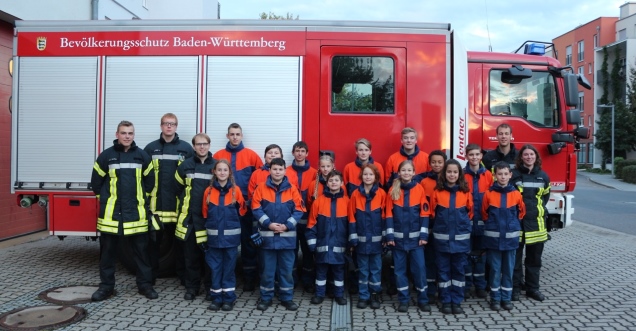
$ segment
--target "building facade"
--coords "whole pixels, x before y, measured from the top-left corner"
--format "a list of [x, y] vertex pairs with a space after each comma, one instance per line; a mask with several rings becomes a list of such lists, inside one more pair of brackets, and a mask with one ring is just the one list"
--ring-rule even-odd
[[[600, 17], [569, 31], [553, 40], [558, 60], [564, 65], [571, 65], [575, 73], [582, 74], [591, 84], [593, 90], [587, 90], [579, 86], [579, 99], [581, 114], [581, 125], [589, 128], [590, 132], [594, 132], [596, 117], [595, 107], [596, 101], [595, 93], [599, 85], [595, 83], [596, 69], [597, 62], [595, 49], [596, 50], [615, 41], [615, 27], [618, 17]], [[594, 139], [593, 135], [590, 139], [585, 139], [581, 140], [581, 148], [578, 155], [578, 162], [581, 164], [594, 164], [596, 158], [594, 146]]]
[[[620, 16], [615, 25], [614, 35], [615, 39], [610, 43], [599, 48], [595, 49], [595, 71], [597, 75], [597, 80], [594, 98], [596, 103], [594, 108], [597, 114], [601, 111], [608, 111], [611, 109], [595, 107], [598, 105], [603, 93], [602, 86], [604, 79], [601, 69], [604, 57], [605, 49], [607, 51], [608, 61], [608, 72], [612, 72], [615, 61], [618, 58], [619, 71], [620, 81], [622, 85], [621, 94], [617, 98], [625, 102], [628, 88], [627, 82], [631, 80], [631, 69], [636, 68], [636, 2], [627, 2], [620, 6]], [[595, 150], [595, 158], [594, 167], [600, 167], [602, 161], [602, 152], [599, 150]], [[632, 158], [636, 157], [636, 152], [627, 153], [627, 158]], [[609, 160], [604, 161], [609, 162]]]
[[[220, 6], [217, 0], [181, 0], [177, 1], [167, 0], [57, 0], [53, 1], [33, 0], [2, 0], [0, 4], [0, 63], [4, 64], [0, 68], [0, 133], [3, 139], [0, 140], [0, 197], [0, 240], [7, 239], [47, 229], [47, 210], [35, 204], [28, 208], [18, 207], [16, 195], [10, 193], [11, 184], [11, 138], [12, 118], [9, 104], [12, 92], [12, 77], [8, 67], [13, 55], [13, 29], [15, 20], [90, 20], [125, 19], [220, 19]], [[72, 142], [68, 140], [68, 133], [60, 132], [60, 137], [43, 137], [43, 139], [56, 139], [60, 141], [68, 141], [69, 148], [72, 148]], [[85, 169], [90, 173], [91, 169]]]

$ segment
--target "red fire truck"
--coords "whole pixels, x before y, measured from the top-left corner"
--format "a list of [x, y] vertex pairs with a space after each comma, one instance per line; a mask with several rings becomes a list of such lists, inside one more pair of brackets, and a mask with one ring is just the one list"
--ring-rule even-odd
[[159, 137], [160, 116], [169, 111], [179, 116], [179, 135], [187, 141], [197, 132], [206, 132], [212, 137], [212, 152], [225, 147], [227, 124], [238, 121], [243, 127], [245, 145], [260, 153], [267, 144], [278, 143], [287, 151], [285, 157], [290, 162], [292, 143], [303, 139], [310, 147], [310, 162], [315, 166], [319, 150], [334, 150], [338, 169], [355, 158], [353, 141], [364, 136], [373, 142], [373, 158], [382, 163], [400, 147], [400, 130], [408, 125], [418, 131], [418, 144], [423, 151], [445, 149], [450, 157], [463, 161], [466, 143], [477, 143], [487, 150], [497, 147], [495, 128], [503, 122], [512, 125], [514, 144], [533, 143], [541, 153], [544, 168], [551, 178], [550, 224], [559, 228], [571, 223], [573, 190], [575, 185], [577, 140], [588, 135], [587, 129], [578, 127], [578, 83], [587, 83], [555, 59], [542, 55], [539, 45], [526, 46], [526, 54], [465, 52], [449, 24], [379, 22], [225, 20], [203, 21], [132, 21], [17, 21], [15, 28], [12, 142], [12, 192], [19, 193], [21, 206], [28, 207], [35, 202], [48, 208], [49, 231], [52, 235], [96, 237], [97, 202], [89, 187], [92, 165], [98, 154], [112, 143], [118, 122], [125, 119], [135, 123], [137, 145], [143, 146]]

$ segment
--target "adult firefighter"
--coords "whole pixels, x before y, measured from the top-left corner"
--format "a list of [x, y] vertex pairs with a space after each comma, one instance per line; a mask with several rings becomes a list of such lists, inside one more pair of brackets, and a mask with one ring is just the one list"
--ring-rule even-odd
[[[512, 301], [518, 301], [523, 280], [525, 277], [526, 296], [535, 300], [541, 301], [545, 300], [545, 296], [540, 292], [540, 271], [542, 264], [542, 255], [545, 241], [549, 240], [546, 227], [547, 209], [547, 204], [549, 200], [551, 186], [549, 177], [541, 168], [541, 158], [537, 149], [533, 146], [528, 144], [521, 148], [517, 157], [516, 166], [512, 173], [511, 183], [521, 192], [526, 209], [526, 213], [522, 220], [520, 244], [517, 250], [514, 270], [513, 281]], [[525, 268], [525, 275], [522, 267], [522, 261]], [[525, 248], [525, 259], [522, 259], [524, 250]]]
[[[151, 156], [155, 174], [155, 186], [150, 198], [150, 209], [154, 215], [158, 216], [164, 227], [164, 232], [158, 232], [156, 238], [150, 241], [149, 247], [153, 273], [153, 283], [159, 273], [159, 261], [162, 242], [172, 243], [174, 239], [167, 236], [174, 236], [178, 214], [177, 207], [177, 196], [175, 184], [175, 171], [180, 163], [193, 156], [193, 147], [185, 141], [180, 140], [177, 132], [178, 120], [175, 114], [167, 113], [162, 116], [160, 123], [161, 133], [160, 138], [148, 144], [143, 150]], [[175, 241], [173, 247], [176, 257], [175, 271], [184, 284], [185, 270], [182, 243]]]
[[179, 165], [175, 174], [176, 184], [176, 193], [179, 194], [180, 208], [175, 236], [183, 242], [183, 247], [185, 266], [185, 282], [186, 292], [184, 296], [184, 300], [192, 300], [199, 294], [201, 282], [201, 276], [204, 275], [203, 283], [206, 289], [206, 299], [211, 299], [209, 293], [211, 282], [210, 271], [205, 260], [205, 255], [207, 236], [205, 225], [205, 220], [202, 215], [203, 195], [212, 178], [212, 170], [216, 162], [209, 151], [210, 147], [210, 137], [203, 132], [193, 136], [192, 143], [195, 147], [195, 156], [189, 158]]
[[[150, 158], [144, 151], [137, 147], [134, 141], [134, 127], [132, 123], [127, 121], [121, 121], [118, 126], [114, 145], [101, 153], [95, 162], [92, 173], [91, 184], [93, 191], [99, 199], [100, 207], [99, 216], [97, 222], [97, 230], [101, 232], [100, 243], [100, 284], [98, 290], [92, 294], [92, 301], [102, 301], [113, 294], [115, 283], [115, 263], [117, 250], [120, 240], [127, 239], [132, 249], [134, 259], [136, 266], [136, 281], [139, 293], [150, 299], [155, 299], [159, 296], [152, 286], [152, 272], [147, 249], [149, 237], [147, 234], [149, 225], [149, 216], [147, 195], [153, 189], [155, 182], [155, 176]], [[158, 227], [155, 221], [154, 227]]]

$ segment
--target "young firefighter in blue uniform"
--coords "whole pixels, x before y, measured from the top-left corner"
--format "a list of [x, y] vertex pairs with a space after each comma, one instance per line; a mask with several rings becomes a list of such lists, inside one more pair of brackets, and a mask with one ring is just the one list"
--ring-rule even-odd
[[228, 127], [228, 131], [226, 135], [228, 142], [225, 148], [218, 151], [213, 155], [216, 160], [224, 159], [229, 160], [236, 185], [240, 188], [245, 200], [248, 201], [248, 211], [241, 221], [242, 228], [241, 237], [241, 261], [243, 272], [243, 291], [254, 291], [258, 276], [258, 253], [256, 248], [252, 246], [250, 237], [253, 233], [255, 227], [248, 199], [248, 186], [252, 173], [263, 166], [263, 162], [256, 152], [248, 148], [245, 148], [242, 141], [243, 137], [241, 126], [237, 123], [231, 123]]
[[473, 214], [473, 227], [471, 235], [471, 252], [468, 257], [465, 269], [466, 284], [465, 291], [465, 295], [469, 296], [470, 289], [474, 284], [475, 290], [475, 296], [479, 298], [486, 298], [487, 294], [486, 290], [485, 267], [486, 263], [485, 250], [483, 243], [484, 222], [481, 217], [481, 202], [484, 194], [492, 185], [493, 181], [492, 172], [481, 165], [482, 156], [481, 147], [476, 144], [469, 144], [466, 148], [466, 155], [468, 162], [464, 170], [464, 174], [469, 190], [472, 194], [474, 207]]
[[410, 299], [409, 284], [407, 273], [407, 258], [409, 263], [414, 286], [417, 292], [417, 301], [419, 309], [426, 312], [430, 312], [431, 308], [428, 302], [427, 293], [424, 248], [428, 240], [428, 225], [430, 210], [423, 188], [414, 178], [415, 170], [412, 160], [404, 160], [397, 168], [398, 178], [394, 180], [388, 193], [385, 210], [386, 214], [386, 238], [387, 245], [392, 247], [392, 251], [399, 303], [397, 311], [407, 313]]
[[305, 211], [302, 204], [302, 199], [296, 187], [290, 184], [285, 175], [285, 161], [281, 158], [274, 158], [270, 164], [270, 175], [265, 183], [257, 186], [252, 199], [252, 210], [259, 224], [259, 231], [262, 238], [262, 245], [260, 251], [262, 265], [260, 287], [260, 300], [257, 306], [257, 310], [267, 310], [271, 305], [274, 294], [275, 278], [278, 270], [278, 297], [284, 307], [288, 310], [298, 310], [298, 305], [292, 301], [294, 285], [293, 278], [293, 267], [295, 258], [296, 240], [296, 226]]
[[[315, 293], [315, 285], [314, 254], [309, 251], [306, 238], [306, 232], [308, 217], [308, 211], [306, 211], [297, 225], [297, 232], [296, 267], [296, 275], [295, 279], [300, 279], [306, 292], [311, 293]], [[286, 172], [286, 176], [291, 181], [295, 179], [302, 198], [303, 202], [307, 207], [309, 184], [317, 177], [317, 170], [311, 166], [307, 157], [309, 150], [308, 145], [303, 141], [297, 141], [292, 148], [292, 152], [294, 159], [291, 166], [287, 167]], [[302, 264], [299, 262], [298, 253], [299, 249], [302, 253]]]
[[491, 299], [490, 308], [496, 311], [501, 309], [512, 310], [513, 306], [511, 302], [512, 288], [512, 280], [515, 262], [516, 251], [519, 246], [519, 236], [521, 229], [521, 220], [525, 215], [525, 205], [519, 191], [509, 183], [511, 176], [511, 170], [508, 163], [501, 161], [494, 165], [493, 169], [496, 177], [496, 183], [484, 194], [481, 212], [485, 224], [484, 233], [484, 245], [487, 249], [488, 263], [490, 267], [489, 283], [491, 288], [490, 295]]
[[94, 163], [91, 180], [91, 186], [100, 203], [99, 214], [97, 221], [97, 230], [101, 232], [100, 241], [100, 255], [99, 268], [101, 281], [98, 290], [92, 294], [91, 301], [103, 301], [113, 294], [115, 283], [115, 263], [118, 246], [126, 236], [132, 248], [133, 256], [137, 268], [136, 281], [139, 293], [150, 299], [155, 299], [159, 296], [152, 286], [152, 270], [147, 250], [149, 237], [147, 233], [149, 226], [154, 226], [156, 231], [159, 227], [153, 219], [153, 224], [149, 224], [148, 194], [152, 191], [155, 181], [153, 167], [150, 157], [144, 151], [137, 147], [134, 141], [134, 127], [132, 123], [127, 121], [121, 121], [117, 127], [116, 138], [113, 146], [103, 151]]
[[[440, 150], [433, 150], [429, 155], [428, 159], [431, 170], [424, 173], [420, 183], [424, 189], [428, 203], [437, 185], [438, 177], [442, 170], [447, 159], [446, 154]], [[424, 251], [425, 255], [427, 283], [427, 293], [429, 301], [429, 304], [434, 304], [438, 295], [437, 280], [437, 271], [435, 263], [435, 250], [434, 241], [429, 241]], [[432, 233], [432, 229], [435, 221], [432, 215], [429, 219], [429, 233]]]
[[[205, 250], [207, 238], [205, 228], [205, 221], [201, 212], [204, 191], [209, 185], [212, 176], [211, 172], [216, 162], [209, 151], [210, 145], [210, 137], [204, 133], [199, 133], [193, 137], [192, 142], [195, 147], [195, 156], [189, 158], [180, 164], [175, 173], [175, 191], [179, 196], [180, 203], [179, 207], [180, 211], [176, 227], [175, 235], [182, 243], [185, 267], [184, 277], [186, 292], [184, 296], [184, 300], [193, 300], [200, 292], [201, 281], [202, 275], [205, 292], [209, 292], [210, 286], [210, 272], [205, 261]], [[210, 298], [209, 293], [206, 297]]]
[[363, 309], [370, 305], [372, 309], [380, 308], [383, 239], [385, 224], [385, 214], [384, 209], [386, 202], [386, 194], [380, 186], [381, 171], [371, 162], [361, 166], [359, 177], [360, 186], [356, 187], [351, 195], [348, 212], [350, 221], [354, 221], [359, 243], [354, 247], [357, 254], [358, 270], [359, 301], [357, 307]]
[[442, 303], [441, 312], [445, 314], [464, 314], [461, 303], [464, 299], [465, 267], [467, 256], [470, 251], [470, 237], [472, 229], [473, 204], [472, 197], [467, 186], [460, 163], [454, 159], [450, 159], [446, 163], [440, 175], [437, 186], [431, 198], [431, 208], [435, 218], [435, 224], [433, 228], [433, 238], [436, 251], [436, 261], [438, 274], [440, 301]]
[[236, 298], [235, 290], [236, 284], [235, 267], [240, 243], [241, 225], [241, 216], [245, 215], [246, 211], [245, 201], [239, 187], [235, 183], [229, 161], [223, 159], [218, 161], [214, 167], [212, 179], [204, 194], [203, 201], [202, 214], [205, 220], [205, 226], [207, 234], [207, 241], [206, 260], [212, 272], [210, 293], [212, 301], [207, 309], [217, 311], [221, 309], [225, 311], [232, 311]]
[[316, 253], [315, 257], [316, 265], [316, 290], [315, 295], [311, 300], [311, 304], [319, 304], [323, 302], [325, 296], [327, 279], [327, 273], [330, 269], [333, 276], [335, 301], [340, 305], [346, 305], [347, 301], [344, 295], [345, 254], [348, 247], [354, 247], [357, 243], [357, 235], [355, 231], [355, 223], [348, 219], [347, 211], [349, 200], [341, 186], [343, 185], [342, 176], [340, 172], [333, 170], [326, 177], [327, 184], [323, 194], [314, 201], [310, 214], [307, 227], [307, 242], [310, 250]]

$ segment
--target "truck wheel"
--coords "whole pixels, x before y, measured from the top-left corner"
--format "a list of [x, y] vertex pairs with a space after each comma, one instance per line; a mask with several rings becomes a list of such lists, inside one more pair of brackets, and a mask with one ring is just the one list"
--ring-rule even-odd
[[[157, 276], [160, 278], [166, 278], [175, 276], [176, 251], [175, 246], [176, 240], [174, 235], [165, 235], [165, 230], [157, 233], [157, 238], [160, 244], [159, 247], [159, 264]], [[133, 253], [128, 240], [123, 240], [119, 246], [118, 258], [121, 264], [132, 274], [136, 274], [136, 265], [133, 257]], [[148, 248], [148, 253], [151, 254], [151, 250], [155, 249], [155, 247], [151, 242]], [[169, 229], [167, 233], [174, 233], [174, 228], [171, 232]]]
[[554, 231], [564, 228], [564, 225], [562, 221], [561, 223], [560, 216], [558, 215], [549, 215], [547, 220], [546, 223], [546, 228], [547, 232]]

